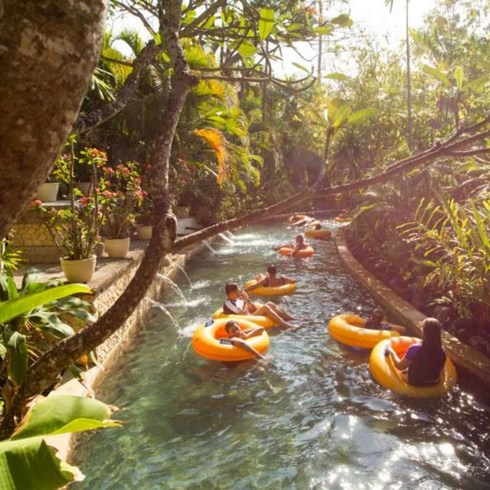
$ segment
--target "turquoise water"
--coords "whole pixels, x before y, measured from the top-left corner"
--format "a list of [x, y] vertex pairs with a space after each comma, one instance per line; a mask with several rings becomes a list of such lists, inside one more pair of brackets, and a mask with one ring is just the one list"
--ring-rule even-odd
[[[318, 253], [308, 261], [280, 258], [269, 248], [289, 235], [277, 224], [235, 232], [234, 244], [215, 245], [217, 254], [206, 253], [194, 259], [187, 270], [193, 285], [182, 275], [177, 282], [186, 297], [185, 301], [176, 294], [161, 300], [172, 314], [177, 326], [159, 308], [122, 363], [113, 369], [96, 396], [121, 409], [115, 416], [125, 422], [124, 428], [104, 430], [89, 437], [77, 450], [76, 461], [88, 478], [77, 489], [395, 489], [489, 488], [490, 472], [490, 407], [460, 387], [440, 399], [419, 400], [407, 399], [381, 388], [369, 375], [367, 354], [344, 349], [328, 337], [325, 320], [344, 311], [370, 311], [376, 304], [341, 267], [333, 243], [314, 242]], [[230, 366], [196, 357], [190, 346], [192, 331], [223, 302], [222, 285], [229, 281], [246, 281], [274, 260], [282, 273], [298, 278], [297, 294], [277, 300], [280, 305], [310, 320], [298, 331], [271, 330], [271, 360], [265, 367], [249, 361]]]

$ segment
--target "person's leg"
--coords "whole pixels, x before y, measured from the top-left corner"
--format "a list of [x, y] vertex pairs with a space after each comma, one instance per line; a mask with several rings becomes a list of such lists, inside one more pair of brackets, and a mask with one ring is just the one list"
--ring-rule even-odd
[[390, 324], [392, 329], [393, 330], [397, 331], [401, 335], [405, 334], [406, 330], [407, 329], [403, 326], [399, 325]]
[[275, 321], [279, 325], [283, 327], [289, 328], [293, 328], [296, 326], [290, 323], [285, 319], [279, 315], [266, 304], [262, 306], [256, 310], [255, 315], [263, 315], [268, 317]]
[[279, 316], [283, 318], [284, 320], [288, 321], [298, 319], [290, 315], [280, 308], [274, 303], [273, 302], [269, 302], [265, 304], [267, 306]]
[[241, 339], [237, 338], [233, 338], [232, 341], [233, 345], [234, 345], [247, 351], [254, 355], [257, 359], [264, 359], [264, 356], [251, 346], [245, 341]]

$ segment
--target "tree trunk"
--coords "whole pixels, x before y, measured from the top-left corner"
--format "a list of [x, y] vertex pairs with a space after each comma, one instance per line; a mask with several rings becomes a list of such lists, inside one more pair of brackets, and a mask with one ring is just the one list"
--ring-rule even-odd
[[0, 64], [2, 68], [0, 80], [0, 165], [3, 175], [0, 185], [0, 238], [5, 237], [12, 225], [22, 214], [35, 194], [39, 185], [45, 181], [50, 169], [72, 128], [97, 61], [102, 42], [107, 0], [3, 0], [0, 4]]
[[140, 266], [125, 291], [108, 311], [94, 324], [84, 329], [76, 335], [61, 342], [35, 362], [30, 369], [23, 384], [14, 397], [11, 404], [5, 407], [4, 416], [0, 429], [0, 437], [7, 437], [14, 430], [14, 417], [20, 413], [25, 399], [32, 393], [39, 393], [52, 384], [60, 371], [85, 352], [92, 350], [113, 334], [124, 323], [144, 297], [155, 276], [158, 271], [165, 256], [171, 249], [176, 237], [176, 219], [170, 212], [168, 182], [168, 174], [171, 149], [176, 127], [190, 87], [198, 81], [191, 73], [178, 39], [181, 11], [181, 1], [172, 1], [163, 2], [166, 9], [162, 24], [163, 37], [174, 66], [170, 92], [166, 108], [161, 117], [159, 130], [150, 162], [152, 169], [152, 187], [151, 192], [154, 202], [154, 232]]

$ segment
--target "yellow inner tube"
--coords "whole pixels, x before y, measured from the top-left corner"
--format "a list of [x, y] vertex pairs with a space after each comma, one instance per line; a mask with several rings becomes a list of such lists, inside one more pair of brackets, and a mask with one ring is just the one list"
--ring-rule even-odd
[[[224, 313], [222, 308], [220, 308], [214, 312], [212, 316], [213, 319], [219, 319], [224, 318], [228, 320], [246, 320], [255, 324], [259, 326], [263, 326], [265, 328], [270, 328], [279, 325], [275, 322], [269, 317], [262, 315], [241, 315], [231, 314], [227, 315]], [[257, 306], [261, 306], [258, 303], [253, 303]]]
[[314, 230], [306, 230], [304, 234], [305, 234], [305, 236], [309, 238], [322, 239], [327, 239], [331, 237], [332, 235], [331, 231], [326, 229], [321, 229], [317, 230], [313, 229]]
[[391, 358], [384, 355], [386, 348], [390, 346], [397, 354], [400, 358], [403, 357], [409, 346], [421, 340], [419, 339], [402, 336], [384, 340], [377, 344], [371, 352], [369, 362], [370, 371], [377, 382], [384, 387], [404, 395], [421, 398], [426, 397], [436, 397], [441, 396], [453, 387], [457, 382], [457, 375], [455, 367], [451, 360], [446, 355], [446, 362], [439, 383], [435, 385], [421, 387], [410, 385], [403, 374], [395, 367]]
[[354, 314], [343, 314], [333, 317], [328, 324], [328, 329], [330, 336], [340, 343], [358, 348], [371, 349], [380, 341], [389, 338], [399, 336], [399, 333], [393, 330], [376, 330], [363, 328], [366, 320]]
[[[297, 287], [295, 283], [289, 283], [281, 286], [272, 287], [268, 286], [266, 287], [262, 286], [249, 290], [249, 293], [262, 296], [271, 296], [286, 295], [293, 294]], [[246, 282], [245, 286], [248, 287], [258, 282], [254, 279]]]
[[[315, 250], [310, 246], [308, 246], [304, 249], [300, 250], [296, 253], [295, 253], [294, 257], [308, 257], [312, 256], [315, 252]], [[294, 249], [295, 248], [287, 247], [281, 247], [277, 252], [281, 255], [291, 255]]]
[[[211, 320], [199, 326], [195, 331], [192, 338], [192, 345], [196, 353], [208, 359], [217, 361], [232, 362], [248, 360], [254, 358], [253, 354], [244, 349], [228, 343], [220, 343], [221, 338], [228, 339], [225, 328], [226, 324], [230, 318]], [[269, 335], [264, 331], [259, 335], [246, 339], [247, 343], [261, 354], [265, 353], [269, 347]], [[237, 322], [241, 329], [256, 328], [257, 325], [249, 321], [239, 319]]]

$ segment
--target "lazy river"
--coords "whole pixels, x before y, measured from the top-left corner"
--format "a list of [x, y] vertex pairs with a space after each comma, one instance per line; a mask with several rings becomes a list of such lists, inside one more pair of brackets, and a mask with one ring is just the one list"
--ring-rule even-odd
[[[312, 242], [318, 252], [307, 260], [280, 258], [269, 247], [295, 235], [277, 224], [257, 226], [234, 233], [233, 242], [214, 246], [216, 253], [209, 251], [194, 258], [187, 269], [192, 285], [182, 274], [177, 282], [185, 297], [176, 294], [160, 300], [173, 318], [157, 307], [151, 323], [135, 338], [133, 349], [124, 357], [124, 362], [111, 368], [96, 398], [120, 408], [115, 417], [124, 421], [124, 427], [96, 432], [77, 447], [75, 461], [87, 476], [85, 481], [72, 487], [78, 489], [376, 489], [490, 489], [490, 421], [490, 405], [461, 386], [439, 399], [410, 399], [381, 388], [369, 374], [367, 353], [343, 349], [327, 334], [326, 320], [344, 311], [370, 312], [376, 303], [343, 269], [332, 242]], [[231, 280], [243, 283], [275, 261], [279, 272], [298, 279], [298, 290], [293, 296], [283, 297], [276, 302], [309, 321], [297, 331], [271, 330], [270, 362], [265, 366], [249, 361], [231, 366], [197, 357], [190, 345], [193, 330], [223, 303], [223, 285]]]

